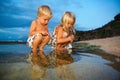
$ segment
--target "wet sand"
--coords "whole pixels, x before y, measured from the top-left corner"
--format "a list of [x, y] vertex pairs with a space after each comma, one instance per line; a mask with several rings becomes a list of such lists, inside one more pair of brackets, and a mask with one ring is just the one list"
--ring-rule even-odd
[[101, 47], [99, 48], [103, 50], [107, 53], [112, 54], [120, 57], [120, 36], [116, 36], [118, 37], [113, 37], [101, 39], [88, 40], [84, 41], [79, 41], [76, 43], [89, 43], [91, 45], [96, 45]]

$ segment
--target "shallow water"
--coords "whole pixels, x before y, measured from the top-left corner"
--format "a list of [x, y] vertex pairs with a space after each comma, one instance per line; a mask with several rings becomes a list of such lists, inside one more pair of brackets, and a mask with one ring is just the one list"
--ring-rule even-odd
[[4, 44], [0, 45], [0, 80], [120, 80], [120, 58], [112, 55], [110, 55], [100, 51], [95, 51], [83, 52], [76, 49], [75, 48], [72, 52], [68, 51], [60, 51], [52, 50], [49, 45], [45, 47], [45, 51], [43, 52], [38, 52], [38, 56], [31, 57], [31, 50], [27, 45], [21, 44], [8, 44], [2, 45]]

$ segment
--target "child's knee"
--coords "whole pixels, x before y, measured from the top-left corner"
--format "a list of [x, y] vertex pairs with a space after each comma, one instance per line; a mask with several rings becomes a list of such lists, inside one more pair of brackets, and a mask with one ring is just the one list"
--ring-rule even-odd
[[41, 33], [40, 35], [39, 33], [38, 35], [35, 39], [39, 41], [41, 41], [42, 37]]
[[50, 35], [49, 35], [47, 37], [50, 41]]
[[50, 35], [46, 36], [45, 35], [45, 39], [50, 40]]
[[42, 34], [38, 34], [37, 38], [41, 38], [40, 39], [42, 38]]
[[37, 45], [41, 42], [42, 37], [38, 37], [40, 36], [36, 37], [33, 41], [33, 46], [34, 44]]

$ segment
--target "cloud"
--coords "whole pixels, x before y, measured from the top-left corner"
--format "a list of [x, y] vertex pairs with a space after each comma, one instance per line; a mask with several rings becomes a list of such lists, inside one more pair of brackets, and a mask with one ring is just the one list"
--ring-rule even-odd
[[[7, 28], [18, 26], [24, 27], [22, 26], [27, 26], [29, 27], [31, 23], [32, 20], [36, 18], [37, 12], [38, 7], [42, 5], [47, 5], [51, 7], [49, 8], [51, 8], [53, 12], [53, 16], [52, 20], [54, 21], [58, 20], [56, 21], [60, 22], [60, 20], [64, 12], [68, 10], [70, 11], [74, 11], [74, 14], [76, 10], [79, 10], [75, 7], [79, 6], [75, 4], [79, 4], [80, 5], [79, 8], [81, 8], [80, 1], [73, 1], [67, 0], [69, 1], [64, 1], [64, 2], [59, 0], [57, 1], [41, 0], [35, 0], [37, 1], [32, 0], [28, 1], [30, 0], [24, 0], [26, 1], [21, 0], [17, 1], [19, 0], [1, 0], [0, 7], [0, 13], [1, 11], [0, 15], [1, 19], [0, 20], [0, 27], [3, 28], [3, 26]], [[70, 8], [75, 8], [73, 9]], [[69, 6], [66, 6], [67, 5]]]
[[23, 27], [25, 28], [19, 27], [20, 28], [14, 27], [16, 28], [4, 28], [0, 29], [0, 35], [1, 33], [0, 38], [0, 40], [4, 40], [2, 41], [7, 40], [22, 40], [26, 41], [29, 33], [29, 28], [27, 27]]
[[[29, 32], [29, 28], [31, 24], [32, 20], [36, 19], [37, 15], [37, 11], [39, 6], [44, 5], [49, 5], [53, 13], [53, 17], [51, 19], [49, 23], [49, 30], [51, 34], [53, 30], [60, 22], [62, 16], [65, 11], [70, 11], [74, 13], [76, 17], [76, 24], [75, 28], [79, 30], [89, 30], [94, 29], [100, 27], [108, 22], [113, 19], [114, 16], [118, 13], [120, 13], [120, 7], [119, 5], [120, 1], [118, 0], [113, 0], [107, 1], [109, 0], [104, 0], [100, 1], [96, 0], [90, 1], [92, 0], [67, 0], [63, 1], [59, 0], [56, 1], [52, 0], [0, 0], [0, 39], [4, 38], [5, 39], [9, 39], [7, 38], [14, 39], [12, 38], [17, 39], [24, 38], [25, 40], [25, 36], [27, 36]], [[4, 35], [6, 36], [1, 36]]]
[[23, 27], [25, 28], [19, 27], [20, 28], [16, 27], [14, 28], [4, 28], [0, 29], [0, 33], [13, 34], [23, 34], [21, 33], [27, 34], [29, 32], [29, 28], [27, 27]]
[[[30, 26], [31, 21], [36, 18], [33, 16], [37, 16], [36, 15], [35, 11], [29, 9], [28, 10], [24, 4], [23, 8], [22, 6], [20, 8], [20, 5], [22, 5], [21, 3], [25, 3], [23, 1], [19, 2], [14, 2], [15, 0], [14, 1], [10, 0], [12, 1], [8, 0], [1, 0], [0, 7], [0, 18], [1, 16], [0, 23], [0, 28], [6, 27], [4, 28], [10, 28], [18, 26], [24, 27], [22, 26]], [[18, 3], [19, 5], [18, 7], [17, 5]]]
[[22, 27], [26, 26], [30, 26], [31, 21], [29, 17], [21, 16], [23, 17], [16, 15], [3, 15], [5, 16], [0, 15], [1, 19], [0, 20], [0, 28], [10, 28], [18, 26]]
[[16, 32], [10, 31], [10, 28], [9, 30], [1, 29], [0, 28], [0, 33], [4, 33], [11, 34], [16, 34]]

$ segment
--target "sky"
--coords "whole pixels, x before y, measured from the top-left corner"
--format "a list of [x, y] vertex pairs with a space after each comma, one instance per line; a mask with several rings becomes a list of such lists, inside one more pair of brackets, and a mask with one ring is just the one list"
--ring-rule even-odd
[[120, 0], [63, 0], [65, 1], [61, 0], [0, 0], [0, 41], [10, 41], [14, 40], [21, 41], [26, 41], [28, 37], [29, 31], [30, 26], [32, 21], [36, 19], [37, 15], [37, 11], [39, 6], [43, 5], [47, 5], [51, 8], [53, 15], [53, 16], [49, 22], [49, 32], [52, 33], [53, 29], [60, 23], [61, 19], [62, 16], [65, 11], [69, 11], [74, 13], [76, 17], [75, 30], [85, 31], [92, 30], [101, 27], [106, 24], [112, 20], [114, 20], [114, 16], [116, 16], [119, 12], [120, 14]]

